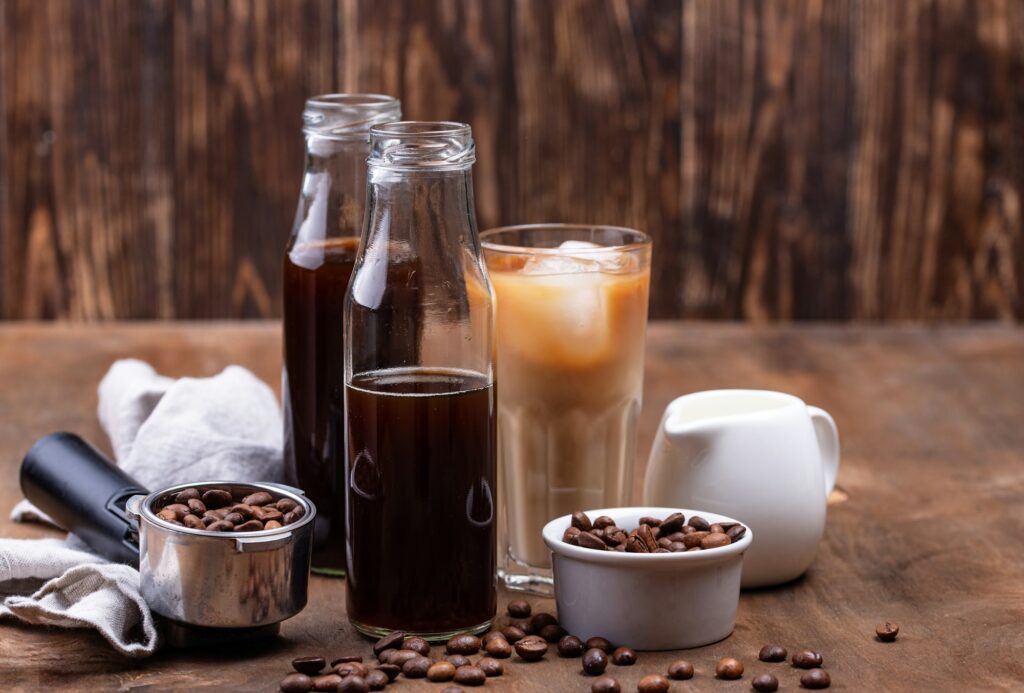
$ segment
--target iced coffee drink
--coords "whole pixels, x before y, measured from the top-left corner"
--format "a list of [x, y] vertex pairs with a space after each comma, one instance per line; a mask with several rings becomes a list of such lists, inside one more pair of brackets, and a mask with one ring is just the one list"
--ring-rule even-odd
[[627, 505], [631, 495], [637, 419], [641, 402], [645, 329], [647, 317], [651, 245], [646, 235], [629, 229], [567, 225], [541, 225], [491, 230], [483, 234], [484, 252], [496, 297], [499, 469], [504, 512], [504, 555], [499, 556], [499, 572], [509, 587], [541, 592], [550, 591], [550, 555], [542, 540], [541, 529], [550, 519], [579, 509]]

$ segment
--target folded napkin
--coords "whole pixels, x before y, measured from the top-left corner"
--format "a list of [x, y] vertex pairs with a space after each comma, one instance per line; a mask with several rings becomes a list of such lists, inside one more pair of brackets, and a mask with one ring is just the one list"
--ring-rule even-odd
[[[118, 464], [150, 491], [179, 483], [209, 480], [256, 481], [280, 481], [282, 474], [282, 421], [277, 401], [271, 389], [247, 370], [233, 365], [214, 377], [172, 379], [159, 375], [145, 362], [130, 359], [115, 362], [99, 385], [99, 419], [111, 442]], [[72, 534], [67, 541], [0, 539], [0, 618], [15, 618], [30, 623], [63, 627], [96, 628], [122, 655], [147, 657], [157, 649], [157, 635], [150, 612], [139, 592], [139, 572], [129, 566], [111, 564], [90, 553]], [[14, 520], [53, 522], [27, 501], [20, 501], [11, 513]]]

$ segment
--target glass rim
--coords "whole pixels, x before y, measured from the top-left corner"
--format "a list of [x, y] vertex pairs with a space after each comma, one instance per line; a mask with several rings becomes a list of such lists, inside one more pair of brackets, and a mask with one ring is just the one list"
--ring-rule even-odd
[[306, 99], [305, 105], [319, 108], [332, 109], [365, 107], [367, 108], [387, 106], [400, 106], [400, 100], [396, 97], [389, 95], [377, 93], [357, 93], [340, 92], [316, 95]]
[[470, 124], [454, 121], [398, 120], [375, 125], [371, 129], [371, 135], [377, 136], [396, 137], [447, 136], [468, 135], [472, 133]]
[[572, 249], [572, 255], [583, 255], [606, 252], [612, 250], [623, 252], [633, 252], [651, 247], [654, 241], [648, 233], [632, 228], [618, 225], [575, 223], [534, 223], [528, 224], [510, 225], [488, 229], [480, 233], [481, 246], [488, 251], [519, 255], [532, 254], [557, 255], [564, 254], [566, 250], [555, 247], [549, 247], [510, 245], [491, 242], [488, 238], [502, 233], [523, 231], [528, 232], [545, 230], [560, 231], [600, 230], [613, 231], [637, 236], [638, 240], [631, 242], [612, 245], [602, 245], [592, 248]]

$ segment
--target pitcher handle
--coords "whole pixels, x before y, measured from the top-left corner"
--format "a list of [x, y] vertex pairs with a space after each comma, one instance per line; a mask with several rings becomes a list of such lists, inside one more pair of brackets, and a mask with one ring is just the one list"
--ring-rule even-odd
[[814, 426], [822, 456], [825, 485], [825, 493], [826, 497], [831, 493], [835, 486], [840, 462], [840, 451], [838, 430], [834, 421], [829, 413], [818, 407], [808, 405], [808, 410]]

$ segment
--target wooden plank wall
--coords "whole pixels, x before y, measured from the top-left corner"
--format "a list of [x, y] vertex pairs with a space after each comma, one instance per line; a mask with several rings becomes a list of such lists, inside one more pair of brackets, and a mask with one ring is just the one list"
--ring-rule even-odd
[[447, 0], [0, 0], [0, 319], [226, 318], [273, 316], [280, 313], [280, 254], [291, 224], [302, 165], [299, 119], [304, 96], [327, 91], [381, 91], [400, 95], [408, 118], [465, 120], [473, 124], [479, 149], [476, 177], [480, 226], [559, 219], [614, 223], [647, 229], [656, 239], [652, 316], [760, 320], [1020, 320], [1024, 315], [1024, 3], [1016, 0]]

